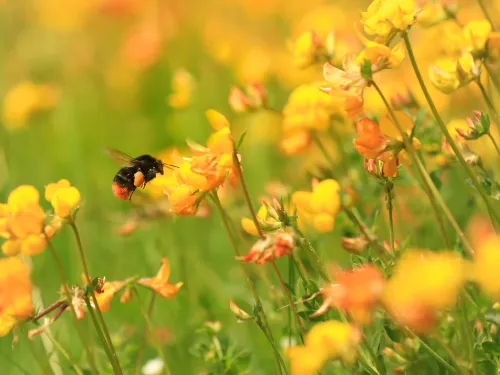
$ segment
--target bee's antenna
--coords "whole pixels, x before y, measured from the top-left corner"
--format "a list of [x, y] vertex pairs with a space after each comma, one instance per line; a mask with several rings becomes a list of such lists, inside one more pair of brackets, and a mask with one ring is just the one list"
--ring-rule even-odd
[[163, 163], [162, 162], [163, 166], [164, 166], [168, 168], [179, 168], [179, 166], [173, 164]]

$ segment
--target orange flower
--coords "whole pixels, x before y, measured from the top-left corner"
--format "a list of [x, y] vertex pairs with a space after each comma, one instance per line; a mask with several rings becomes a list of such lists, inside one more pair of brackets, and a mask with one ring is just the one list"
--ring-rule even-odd
[[105, 282], [101, 293], [97, 293], [95, 294], [97, 302], [101, 311], [106, 313], [110, 307], [110, 303], [112, 299], [119, 290], [121, 290], [125, 283], [126, 282], [120, 281], [113, 281], [111, 282]]
[[143, 278], [138, 280], [138, 283], [153, 290], [162, 297], [170, 299], [174, 297], [182, 286], [184, 282], [179, 282], [175, 284], [167, 283], [170, 275], [170, 266], [166, 258], [162, 258], [162, 265], [159, 271], [155, 277], [149, 278]]
[[386, 137], [382, 133], [379, 126], [376, 122], [365, 117], [356, 122], [356, 130], [359, 138], [354, 140], [354, 146], [357, 152], [368, 159], [376, 159], [386, 150], [387, 142]]
[[32, 286], [29, 276], [29, 271], [28, 266], [17, 257], [6, 258], [0, 259], [0, 337], [4, 336], [9, 333], [12, 328], [16, 325], [19, 320], [24, 319], [30, 316], [33, 310], [33, 306], [31, 298]]
[[262, 264], [266, 262], [273, 262], [275, 259], [292, 254], [294, 247], [294, 233], [290, 231], [279, 231], [268, 234], [264, 239], [259, 239], [252, 247], [248, 254], [236, 258], [246, 262], [253, 262], [257, 264]]
[[188, 141], [188, 146], [194, 154], [190, 160], [191, 166], [191, 171], [206, 178], [206, 184], [202, 189], [204, 192], [223, 184], [228, 176], [230, 184], [236, 184], [237, 174], [234, 164], [233, 159], [234, 144], [228, 120], [223, 115], [216, 111], [212, 110], [207, 110], [206, 115], [211, 125], [216, 131], [209, 138], [207, 142], [207, 147]]
[[314, 315], [315, 316], [323, 314], [330, 308], [334, 307], [345, 311], [357, 322], [361, 324], [368, 324], [371, 320], [371, 312], [377, 302], [379, 297], [382, 292], [384, 283], [384, 278], [379, 269], [371, 265], [365, 265], [347, 272], [342, 271], [338, 272], [335, 276], [337, 283], [330, 285], [322, 290], [324, 301], [322, 305]]

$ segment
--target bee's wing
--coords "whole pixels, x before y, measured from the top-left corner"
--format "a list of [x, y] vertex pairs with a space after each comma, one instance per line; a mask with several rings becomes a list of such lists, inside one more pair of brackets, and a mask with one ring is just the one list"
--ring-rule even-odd
[[123, 166], [132, 166], [134, 161], [134, 158], [122, 152], [115, 149], [105, 148], [104, 147], [104, 152], [108, 154], [115, 162]]

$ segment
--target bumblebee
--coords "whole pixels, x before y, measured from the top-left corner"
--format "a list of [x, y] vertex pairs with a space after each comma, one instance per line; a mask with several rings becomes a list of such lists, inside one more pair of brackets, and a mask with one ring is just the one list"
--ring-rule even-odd
[[171, 168], [177, 167], [175, 165], [167, 164], [147, 154], [134, 158], [120, 151], [106, 148], [104, 151], [123, 167], [118, 171], [113, 180], [112, 189], [114, 195], [121, 200], [131, 200], [133, 194], [137, 187], [145, 188], [147, 183], [155, 178], [158, 173], [164, 175], [164, 167]]

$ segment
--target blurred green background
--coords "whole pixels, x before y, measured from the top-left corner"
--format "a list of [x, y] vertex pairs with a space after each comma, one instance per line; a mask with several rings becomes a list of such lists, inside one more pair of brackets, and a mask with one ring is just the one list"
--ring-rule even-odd
[[[271, 348], [253, 323], [238, 324], [229, 309], [229, 300], [234, 297], [243, 308], [251, 308], [252, 297], [231, 249], [217, 212], [207, 217], [168, 217], [151, 221], [128, 236], [119, 236], [114, 231], [137, 206], [137, 202], [118, 201], [111, 193], [111, 182], [118, 168], [102, 151], [103, 146], [115, 148], [134, 156], [158, 153], [173, 147], [184, 148], [186, 137], [204, 144], [211, 130], [203, 112], [211, 107], [229, 116], [236, 138], [248, 131], [242, 150], [245, 175], [255, 205], [270, 180], [281, 180], [297, 189], [310, 189], [310, 166], [319, 160], [317, 156], [284, 157], [278, 150], [281, 119], [274, 113], [232, 114], [227, 99], [231, 85], [260, 81], [267, 87], [271, 107], [281, 110], [291, 90], [299, 84], [321, 79], [321, 68], [300, 71], [293, 66], [287, 43], [300, 33], [314, 27], [324, 33], [335, 26], [345, 38], [338, 52], [340, 57], [352, 47], [353, 25], [369, 1], [279, 0], [212, 0], [208, 1], [144, 0], [4, 0], [0, 2], [0, 92], [4, 98], [0, 140], [0, 201], [6, 201], [9, 191], [21, 184], [32, 184], [42, 192], [45, 185], [65, 177], [82, 192], [82, 205], [78, 220], [92, 276], [105, 276], [107, 280], [122, 280], [130, 276], [153, 276], [159, 270], [161, 257], [166, 256], [172, 265], [171, 282], [184, 281], [184, 286], [172, 301], [157, 298], [152, 321], [164, 333], [162, 342], [173, 374], [199, 374], [204, 364], [188, 352], [196, 340], [195, 332], [205, 321], [220, 320], [223, 329], [239, 347], [252, 353], [251, 374], [271, 374], [275, 369]], [[114, 337], [127, 374], [132, 373], [135, 358], [129, 355], [139, 345], [144, 322], [136, 301], [121, 305], [117, 297], [104, 317]], [[46, 364], [47, 359], [39, 336], [31, 345], [21, 333], [19, 342], [13, 346], [9, 336], [0, 340], [0, 374], [22, 374], [12, 362], [19, 363], [31, 374], [42, 373], [36, 358]], [[57, 299], [60, 282], [49, 252], [33, 257], [32, 277], [46, 306]], [[53, 239], [71, 283], [81, 283], [82, 271], [71, 232], [66, 228]], [[72, 357], [81, 364], [85, 359], [69, 313], [51, 326], [53, 333]], [[284, 310], [278, 311], [276, 291], [259, 278], [255, 277], [277, 337], [285, 337], [288, 317]], [[174, 108], [167, 99], [178, 91], [172, 81], [180, 68], [189, 72], [193, 81], [185, 108]], [[324, 259], [347, 259], [339, 244], [340, 232], [321, 236], [318, 248]], [[51, 87], [37, 101], [48, 102], [43, 110], [30, 110], [28, 96], [40, 94], [37, 88], [13, 96], [16, 86], [24, 82]], [[432, 223], [424, 222], [418, 229], [422, 246], [437, 246]], [[228, 203], [228, 209], [237, 222], [249, 213], [237, 193], [236, 198]], [[463, 222], [473, 208], [465, 202], [453, 206]], [[457, 202], [462, 190], [454, 188], [444, 192], [447, 199]], [[144, 353], [143, 362], [158, 355], [149, 343]], [[64, 375], [71, 372], [64, 359], [60, 358]], [[361, 166], [361, 158], [351, 153], [353, 165]], [[279, 264], [286, 276], [288, 267], [285, 260]], [[361, 194], [361, 201], [372, 199], [372, 194]], [[345, 145], [350, 147], [353, 138], [346, 137]], [[463, 177], [451, 175], [460, 183]], [[89, 318], [84, 323], [92, 330]], [[363, 174], [360, 184], [367, 180]]]

